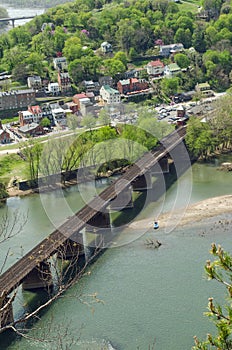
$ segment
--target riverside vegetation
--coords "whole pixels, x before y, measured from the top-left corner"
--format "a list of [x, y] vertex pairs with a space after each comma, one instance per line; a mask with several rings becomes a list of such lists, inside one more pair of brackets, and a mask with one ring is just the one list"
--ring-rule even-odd
[[[110, 75], [116, 82], [128, 68], [139, 65], [139, 59], [144, 63], [150, 60], [145, 58], [159, 54], [156, 45], [161, 43], [170, 44], [177, 42], [183, 43], [185, 50], [181, 53], [176, 54], [172, 59], [185, 71], [172, 78], [158, 81], [155, 88], [158, 97], [170, 96], [175, 93], [194, 89], [196, 83], [208, 81], [212, 89], [216, 91], [224, 91], [230, 88], [232, 69], [231, 48], [232, 32], [231, 21], [232, 15], [230, 2], [226, 1], [206, 0], [202, 1], [202, 11], [208, 15], [208, 22], [198, 16], [198, 7], [196, 2], [194, 9], [187, 10], [180, 4], [163, 0], [128, 1], [120, 0], [116, 1], [99, 0], [93, 1], [77, 0], [47, 10], [44, 14], [37, 16], [30, 22], [21, 27], [17, 27], [0, 36], [0, 71], [8, 71], [13, 77], [14, 81], [24, 85], [28, 75], [35, 74], [52, 81], [56, 79], [52, 59], [61, 53], [68, 59], [68, 71], [73, 82], [74, 91], [82, 91], [81, 81]], [[113, 53], [108, 55], [101, 54], [100, 46], [103, 41], [108, 41], [112, 45]], [[54, 27], [47, 26], [45, 30], [41, 30], [43, 23], [52, 23]], [[166, 64], [171, 62], [171, 58], [163, 58]], [[145, 69], [140, 76], [147, 77]]]

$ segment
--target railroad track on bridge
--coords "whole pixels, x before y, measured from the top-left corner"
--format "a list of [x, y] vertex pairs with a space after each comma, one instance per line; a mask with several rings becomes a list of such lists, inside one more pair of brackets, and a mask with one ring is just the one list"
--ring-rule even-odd
[[0, 276], [0, 296], [4, 294], [8, 295], [21, 284], [23, 280], [36, 266], [56, 253], [60, 246], [62, 246], [67, 239], [84, 228], [84, 226], [100, 212], [108, 206], [112, 200], [116, 198], [118, 194], [128, 188], [133, 181], [138, 177], [144, 174], [161, 159], [164, 157], [179, 144], [184, 140], [186, 133], [186, 127], [185, 126], [176, 130], [161, 140], [159, 146], [153, 150], [145, 153], [137, 162], [129, 167], [123, 175], [99, 194], [99, 196], [94, 198], [74, 215], [65, 221], [60, 227], [55, 230], [46, 238], [38, 244], [24, 256]]

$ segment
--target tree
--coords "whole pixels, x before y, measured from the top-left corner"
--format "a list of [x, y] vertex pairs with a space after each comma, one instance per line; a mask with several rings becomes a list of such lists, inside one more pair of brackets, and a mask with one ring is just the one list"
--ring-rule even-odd
[[125, 53], [121, 51], [118, 51], [114, 56], [114, 58], [121, 61], [124, 65], [127, 70], [127, 63], [128, 61]]
[[6, 192], [6, 188], [4, 184], [2, 183], [0, 183], [0, 207], [1, 205], [1, 201], [6, 199], [9, 195], [7, 191]]
[[167, 95], [165, 96], [170, 96], [177, 92], [178, 92], [179, 86], [179, 79], [178, 77], [174, 77], [172, 78], [166, 78], [162, 79], [161, 84], [161, 90]]
[[211, 154], [212, 154], [215, 148], [216, 141], [212, 131], [208, 123], [204, 123], [202, 122], [198, 119], [194, 117], [191, 117], [189, 122], [188, 125], [186, 138], [186, 142], [189, 149], [195, 156], [203, 157], [201, 158], [205, 159]]
[[192, 34], [190, 30], [191, 29], [188, 29], [178, 28], [174, 36], [175, 43], [176, 42], [181, 42], [183, 44], [185, 48], [187, 48], [191, 47], [192, 43]]
[[214, 256], [214, 261], [207, 260], [205, 267], [205, 270], [208, 280], [215, 280], [225, 288], [227, 293], [226, 301], [225, 305], [215, 304], [214, 300], [211, 296], [209, 299], [208, 308], [208, 312], [204, 313], [210, 318], [216, 327], [216, 334], [207, 334], [207, 338], [205, 341], [201, 341], [196, 337], [194, 337], [195, 345], [192, 349], [195, 350], [213, 350], [211, 349], [220, 350], [228, 350], [232, 348], [232, 279], [232, 256], [228, 252], [224, 251], [220, 245], [216, 246], [214, 242], [211, 247], [210, 253]]
[[86, 127], [86, 129], [89, 129], [91, 131], [96, 125], [96, 118], [91, 115], [87, 115], [83, 117], [82, 122], [81, 121], [82, 126]]
[[101, 109], [99, 113], [99, 117], [98, 120], [100, 125], [110, 125], [111, 121], [111, 119], [109, 113], [105, 110], [107, 109]]
[[105, 74], [110, 76], [114, 77], [118, 74], [123, 73], [126, 71], [126, 67], [125, 66], [122, 62], [122, 61], [118, 59], [113, 58], [111, 59], [107, 59], [103, 62], [105, 69]]
[[187, 56], [187, 55], [181, 53], [177, 53], [174, 57], [174, 60], [180, 68], [188, 68], [190, 64], [190, 61], [188, 57]]
[[38, 180], [39, 170], [39, 166], [40, 158], [42, 151], [42, 144], [37, 141], [33, 139], [29, 139], [29, 140], [25, 142], [21, 148], [21, 151], [24, 155], [28, 164], [29, 175], [31, 181], [36, 181]]
[[49, 118], [46, 117], [41, 120], [40, 125], [44, 127], [50, 127], [51, 126], [51, 122]]

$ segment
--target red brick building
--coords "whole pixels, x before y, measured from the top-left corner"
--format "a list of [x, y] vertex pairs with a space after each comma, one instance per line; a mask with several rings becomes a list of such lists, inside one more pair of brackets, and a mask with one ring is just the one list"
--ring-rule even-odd
[[12, 142], [11, 141], [11, 140], [9, 132], [7, 132], [7, 131], [3, 129], [1, 119], [0, 122], [0, 143], [4, 144]]
[[117, 85], [117, 89], [121, 95], [126, 95], [132, 92], [136, 92], [140, 93], [144, 90], [147, 90], [149, 87], [148, 82], [145, 80], [144, 79], [130, 78], [131, 79], [126, 79], [118, 81]]

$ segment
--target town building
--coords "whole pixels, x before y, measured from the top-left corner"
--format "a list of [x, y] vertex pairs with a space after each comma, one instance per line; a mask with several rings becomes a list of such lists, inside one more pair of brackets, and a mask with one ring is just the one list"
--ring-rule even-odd
[[195, 87], [195, 91], [200, 94], [204, 97], [209, 97], [214, 96], [214, 92], [212, 91], [209, 83], [207, 82], [203, 83], [198, 83]]
[[9, 143], [11, 142], [10, 133], [4, 129], [3, 128], [1, 120], [0, 121], [0, 143], [3, 144]]
[[45, 132], [43, 126], [42, 126], [37, 123], [29, 123], [31, 124], [27, 124], [18, 128], [18, 132], [22, 135], [26, 137], [43, 135]]
[[84, 80], [82, 83], [82, 84], [84, 91], [89, 92], [93, 92], [95, 94], [99, 94], [100, 89], [100, 85], [99, 82], [95, 82], [91, 80], [87, 81]]
[[[72, 99], [75, 104], [77, 104], [78, 108], [79, 110], [80, 108], [80, 106], [81, 102], [79, 102], [83, 99], [86, 99], [87, 97], [85, 93], [81, 93], [79, 94], [75, 94]], [[89, 100], [90, 102], [90, 99]]]
[[109, 85], [103, 85], [100, 90], [100, 96], [104, 103], [109, 104], [116, 104], [121, 102], [121, 99], [119, 91], [110, 87]]
[[71, 80], [68, 72], [63, 72], [59, 71], [58, 74], [58, 80], [59, 90], [62, 92], [67, 92], [71, 90]]
[[163, 75], [164, 71], [164, 63], [159, 60], [154, 60], [149, 62], [146, 67], [147, 69], [147, 74], [152, 76], [154, 77], [158, 77]]
[[99, 77], [99, 79], [98, 79], [100, 87], [104, 85], [108, 85], [112, 87], [114, 82], [113, 83], [113, 78], [110, 76], [101, 76], [103, 77]]
[[60, 56], [62, 57], [57, 57], [53, 58], [53, 64], [55, 69], [58, 70], [62, 70], [60, 71], [66, 70], [68, 69], [68, 65], [66, 57]]
[[35, 102], [35, 91], [32, 89], [28, 89], [26, 90], [15, 90], [4, 92], [0, 92], [0, 111], [2, 110], [15, 109], [26, 107], [29, 105], [33, 105]]
[[42, 87], [42, 81], [40, 76], [30, 76], [27, 78], [27, 82], [28, 88], [36, 90], [40, 90]]
[[60, 89], [59, 84], [54, 82], [54, 83], [52, 82], [48, 84], [48, 92], [52, 94], [54, 96], [59, 95], [60, 91]]
[[165, 45], [160, 45], [159, 55], [160, 54], [162, 56], [167, 57], [178, 52], [181, 52], [184, 48], [183, 44], [181, 43], [173, 43], [175, 44]]
[[131, 78], [129, 79], [119, 80], [119, 82], [117, 84], [117, 88], [121, 95], [126, 95], [132, 93], [140, 93], [146, 91], [149, 87], [148, 82], [144, 79]]
[[176, 74], [180, 72], [181, 72], [181, 68], [175, 63], [171, 63], [171, 64], [165, 66], [164, 69], [164, 75], [167, 76], [172, 77]]
[[33, 123], [40, 123], [40, 122], [43, 118], [42, 110], [41, 110], [40, 106], [36, 105], [37, 106], [28, 106], [28, 110], [26, 111], [20, 111], [18, 112], [19, 116], [19, 120], [20, 126], [23, 126], [27, 124]]
[[78, 111], [78, 105], [76, 103], [72, 102], [66, 102], [63, 106], [64, 109], [66, 110], [70, 110], [72, 114], [76, 114]]
[[66, 111], [62, 108], [60, 106], [58, 103], [50, 103], [49, 105], [51, 109], [51, 112], [53, 117], [54, 125], [64, 127], [67, 125]]

